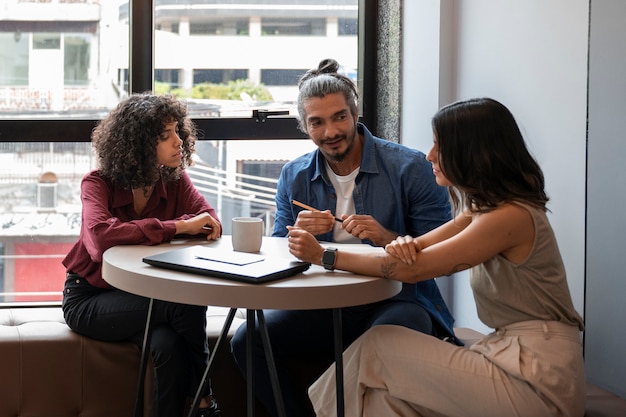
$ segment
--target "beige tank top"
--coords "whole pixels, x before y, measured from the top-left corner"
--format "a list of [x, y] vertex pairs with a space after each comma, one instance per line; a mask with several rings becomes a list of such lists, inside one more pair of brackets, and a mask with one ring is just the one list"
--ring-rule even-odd
[[581, 317], [574, 308], [566, 278], [566, 273], [554, 233], [545, 212], [535, 207], [519, 204], [530, 213], [534, 223], [535, 233], [533, 246], [527, 258], [519, 264], [513, 264], [502, 256], [498, 255], [471, 269], [471, 286], [473, 290], [479, 318], [486, 325], [494, 329], [522, 321], [535, 320], [556, 321], [577, 326], [582, 332], [584, 324]]

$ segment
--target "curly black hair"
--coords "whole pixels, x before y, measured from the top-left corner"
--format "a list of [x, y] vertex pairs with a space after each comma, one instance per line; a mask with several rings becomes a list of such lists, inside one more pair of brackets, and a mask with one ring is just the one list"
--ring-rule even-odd
[[[160, 178], [169, 181], [179, 178], [182, 170], [191, 165], [197, 137], [197, 129], [187, 114], [187, 108], [184, 103], [169, 95], [158, 96], [147, 92], [133, 94], [118, 104], [107, 117], [100, 121], [92, 133], [91, 137], [101, 174], [115, 183], [126, 188], [140, 188], [155, 184]], [[178, 134], [183, 143], [181, 165], [176, 168], [159, 166], [157, 162], [157, 145], [165, 128], [165, 123], [178, 122]]]

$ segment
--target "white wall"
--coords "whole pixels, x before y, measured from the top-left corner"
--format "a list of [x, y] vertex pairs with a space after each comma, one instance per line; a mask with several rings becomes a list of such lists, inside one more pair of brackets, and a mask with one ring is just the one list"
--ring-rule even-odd
[[586, 323], [585, 340], [585, 360], [587, 380], [626, 398], [626, 362], [623, 357], [626, 350], [626, 305], [623, 298], [626, 291], [626, 282], [623, 262], [626, 244], [623, 209], [626, 205], [626, 170], [623, 165], [626, 158], [626, 142], [623, 135], [626, 130], [625, 110], [626, 106], [626, 15], [626, 3], [622, 0], [593, 1], [590, 17], [589, 103], [587, 225], [587, 257], [585, 319]]
[[[424, 0], [417, 2], [404, 0], [403, 81], [401, 140], [404, 144], [426, 151], [431, 147], [430, 118], [440, 106], [455, 100], [486, 96], [499, 100], [508, 107], [516, 117], [529, 146], [544, 170], [547, 192], [551, 198], [548, 206], [551, 211], [550, 218], [558, 239], [568, 275], [568, 280], [576, 308], [580, 314], [584, 312], [585, 207], [586, 161], [587, 55], [589, 0]], [[452, 305], [458, 326], [468, 326], [485, 330], [477, 318], [469, 284], [463, 275], [452, 280], [453, 290]]]

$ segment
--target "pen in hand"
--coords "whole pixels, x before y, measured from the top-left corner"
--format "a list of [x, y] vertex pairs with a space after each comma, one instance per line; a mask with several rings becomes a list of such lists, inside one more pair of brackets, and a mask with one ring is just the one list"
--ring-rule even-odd
[[[300, 202], [296, 200], [292, 200], [292, 203], [295, 205], [310, 211], [321, 211], [317, 209]], [[340, 222], [341, 224], [343, 221], [343, 220], [337, 217], [334, 217], [336, 221]]]

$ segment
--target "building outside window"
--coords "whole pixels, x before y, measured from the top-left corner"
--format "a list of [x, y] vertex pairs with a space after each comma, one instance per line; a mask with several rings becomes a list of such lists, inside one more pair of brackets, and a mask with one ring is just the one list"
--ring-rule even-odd
[[[79, 187], [82, 176], [96, 166], [89, 139], [92, 126], [130, 92], [132, 70], [129, 11], [135, 0], [78, 0], [34, 1], [11, 1], [0, 10], [0, 303], [60, 301], [65, 271], [60, 262], [78, 237], [81, 218]], [[344, 67], [345, 73], [358, 81], [358, 0], [324, 1], [249, 1], [243, 6], [227, 1], [179, 0], [154, 0], [154, 91], [159, 94], [174, 94], [187, 102], [190, 113], [198, 124], [218, 127], [205, 129], [197, 147], [196, 164], [188, 171], [197, 187], [218, 211], [228, 234], [231, 216], [244, 215], [264, 217], [270, 235], [273, 221], [276, 180], [284, 163], [315, 148], [297, 129], [295, 104], [298, 77], [325, 58], [336, 58]], [[258, 140], [260, 129], [266, 123], [272, 126], [278, 123], [292, 133], [263, 134], [264, 140]], [[257, 110], [276, 112], [281, 116], [251, 120]], [[224, 120], [226, 128], [208, 123], [215, 119]], [[244, 132], [235, 138], [227, 136], [243, 127]]]

